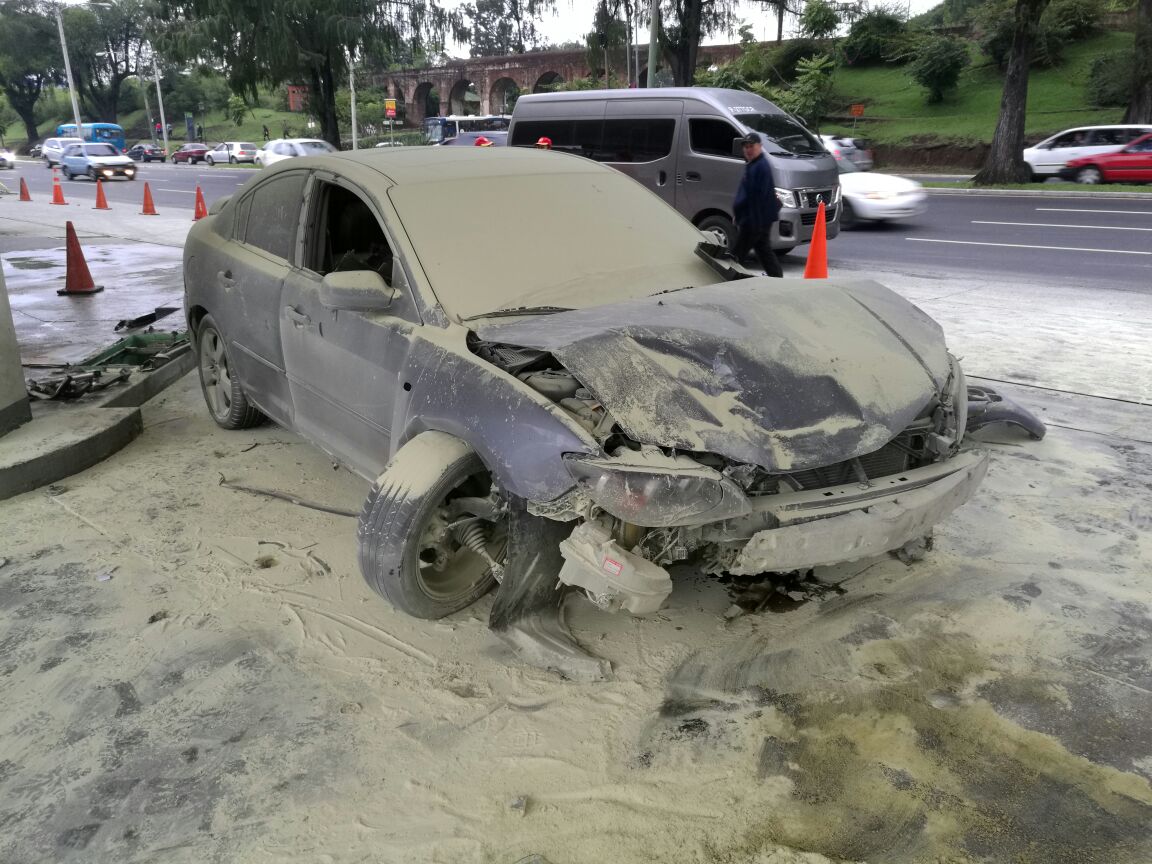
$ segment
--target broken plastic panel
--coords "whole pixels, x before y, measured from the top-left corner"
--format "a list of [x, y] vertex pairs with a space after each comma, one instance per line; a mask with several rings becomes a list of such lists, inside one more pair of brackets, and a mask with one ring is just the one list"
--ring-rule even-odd
[[607, 612], [622, 608], [637, 616], [655, 613], [673, 589], [668, 572], [658, 565], [623, 549], [614, 540], [610, 528], [601, 522], [593, 521], [579, 525], [559, 546], [565, 561], [559, 575], [560, 582], [585, 589], [593, 603]]

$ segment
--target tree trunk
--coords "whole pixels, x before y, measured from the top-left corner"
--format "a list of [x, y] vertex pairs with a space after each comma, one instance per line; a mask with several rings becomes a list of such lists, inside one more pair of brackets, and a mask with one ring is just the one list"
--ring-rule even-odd
[[777, 36], [776, 40], [777, 44], [782, 43], [783, 35], [785, 12], [786, 11], [784, 3], [782, 1], [777, 7]]
[[20, 117], [25, 127], [26, 134], [27, 146], [30, 147], [39, 137], [37, 126], [34, 118], [32, 114], [25, 115], [18, 110], [17, 113]]
[[39, 82], [32, 84], [27, 82], [37, 80], [30, 77], [21, 85], [15, 87], [5, 86], [3, 92], [12, 108], [24, 125], [27, 137], [27, 146], [31, 147], [39, 137], [35, 115], [35, 106], [40, 96], [42, 87]]
[[323, 66], [317, 70], [314, 66], [312, 72], [314, 90], [316, 97], [314, 104], [318, 110], [322, 138], [340, 149], [341, 145], [340, 132], [336, 109], [336, 97], [335, 77], [330, 52], [325, 52]]
[[1133, 67], [1132, 90], [1129, 104], [1123, 122], [1134, 124], [1143, 124], [1152, 123], [1152, 0], [1140, 0], [1137, 13], [1135, 44], [1135, 61]]
[[1049, 0], [1016, 0], [1013, 41], [1009, 52], [1000, 110], [993, 139], [985, 165], [972, 180], [975, 185], [1027, 182], [1030, 178], [1030, 169], [1022, 157], [1026, 114], [1029, 71], [1034, 41], [1039, 19]]

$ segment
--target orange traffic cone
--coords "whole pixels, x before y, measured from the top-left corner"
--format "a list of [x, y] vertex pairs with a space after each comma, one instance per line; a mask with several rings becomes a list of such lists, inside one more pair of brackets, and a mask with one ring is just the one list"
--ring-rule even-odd
[[31, 202], [32, 200], [25, 180], [22, 176], [20, 179], [20, 190], [19, 201], [24, 201]]
[[90, 273], [76, 234], [72, 222], [68, 221], [66, 225], [66, 277], [65, 288], [57, 291], [58, 295], [81, 295], [98, 293], [104, 290], [102, 286], [96, 286]]
[[103, 189], [101, 180], [97, 178], [96, 185], [96, 201], [93, 209], [106, 210], [110, 210], [111, 209], [108, 204]]
[[820, 201], [809, 249], [809, 253], [804, 273], [804, 279], [821, 279], [828, 278], [827, 260], [825, 202]]
[[208, 214], [201, 188], [198, 184], [196, 188], [195, 200], [194, 217], [193, 221], [197, 221], [207, 216]]
[[66, 205], [59, 177], [58, 169], [53, 168], [53, 195], [50, 203], [54, 205]]
[[146, 181], [144, 185], [143, 207], [141, 211], [142, 215], [158, 215], [155, 209], [149, 185]]

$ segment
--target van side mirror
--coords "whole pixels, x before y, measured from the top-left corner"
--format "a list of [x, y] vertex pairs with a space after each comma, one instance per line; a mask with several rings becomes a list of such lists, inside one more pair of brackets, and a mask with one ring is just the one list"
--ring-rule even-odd
[[742, 137], [733, 138], [731, 152], [733, 156], [743, 159], [743, 146], [744, 138]]
[[328, 308], [356, 310], [383, 310], [389, 307], [398, 293], [394, 288], [390, 287], [379, 273], [369, 270], [331, 272], [323, 277], [318, 294], [321, 304]]

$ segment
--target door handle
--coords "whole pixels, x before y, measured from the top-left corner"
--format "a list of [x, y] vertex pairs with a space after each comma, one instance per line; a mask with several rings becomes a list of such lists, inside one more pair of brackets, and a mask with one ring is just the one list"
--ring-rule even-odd
[[699, 172], [690, 171], [685, 174], [687, 181], [700, 181], [702, 178]]
[[225, 287], [232, 287], [236, 284], [234, 279], [233, 279], [231, 270], [225, 270], [221, 271], [218, 271], [217, 276], [218, 282]]
[[287, 316], [293, 323], [298, 328], [310, 326], [312, 324], [310, 317], [300, 312], [293, 307], [287, 306], [285, 310]]
[[665, 171], [661, 170], [658, 172], [657, 183], [658, 186], [664, 186], [667, 181], [667, 175]]

